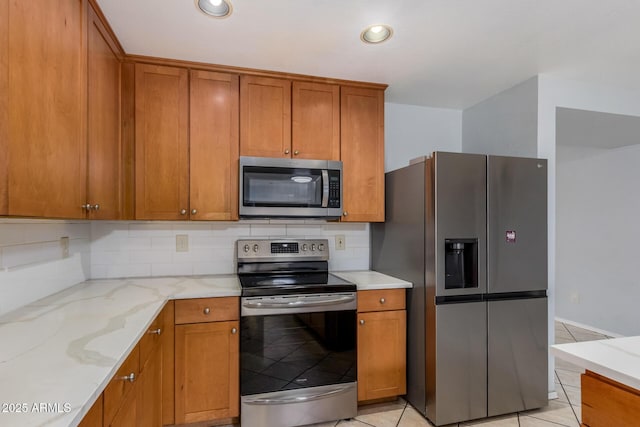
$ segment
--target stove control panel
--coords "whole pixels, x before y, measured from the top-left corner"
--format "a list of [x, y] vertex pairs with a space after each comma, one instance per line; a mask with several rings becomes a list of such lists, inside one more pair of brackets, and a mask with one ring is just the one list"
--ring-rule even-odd
[[304, 260], [320, 260], [325, 261], [329, 259], [328, 239], [270, 239], [248, 240], [242, 239], [237, 241], [237, 256], [238, 260], [254, 261], [276, 261], [285, 259]]

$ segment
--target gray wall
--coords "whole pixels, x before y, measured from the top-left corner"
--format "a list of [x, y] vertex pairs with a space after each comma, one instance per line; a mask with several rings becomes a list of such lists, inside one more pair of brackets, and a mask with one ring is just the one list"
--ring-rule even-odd
[[[640, 229], [637, 224], [640, 213], [640, 193], [638, 186], [640, 179], [640, 145], [610, 149], [558, 145], [557, 164], [557, 211], [556, 316], [611, 334], [640, 335], [640, 319], [637, 304], [640, 299], [640, 276], [638, 272]], [[609, 129], [609, 139], [627, 139], [630, 135], [619, 135], [619, 128]], [[560, 137], [556, 143], [564, 144]]]
[[385, 103], [385, 171], [394, 170], [407, 165], [411, 159], [428, 154], [434, 151], [446, 151], [461, 152], [461, 144], [462, 111], [458, 110], [434, 108], [401, 104]]
[[462, 124], [462, 151], [472, 153], [508, 155], [513, 156], [538, 157], [538, 140], [537, 136], [538, 120], [538, 78], [534, 77], [463, 111]]

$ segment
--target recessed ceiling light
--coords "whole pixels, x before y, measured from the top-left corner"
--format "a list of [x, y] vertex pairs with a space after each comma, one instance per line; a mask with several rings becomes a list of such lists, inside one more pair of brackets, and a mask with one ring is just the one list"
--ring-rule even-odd
[[204, 13], [210, 16], [218, 18], [222, 18], [227, 17], [231, 14], [232, 10], [232, 6], [229, 0], [195, 0], [198, 8]]
[[393, 31], [391, 27], [387, 25], [383, 24], [376, 24], [370, 26], [366, 28], [361, 32], [360, 37], [363, 42], [368, 43], [374, 44], [383, 42], [389, 39], [393, 35]]

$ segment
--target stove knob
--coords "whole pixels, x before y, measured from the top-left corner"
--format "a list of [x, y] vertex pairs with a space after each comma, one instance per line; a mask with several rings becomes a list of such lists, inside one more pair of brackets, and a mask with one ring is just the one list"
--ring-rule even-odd
[[253, 252], [256, 253], [257, 253], [259, 249], [259, 245], [258, 244], [254, 244], [253, 247]]
[[307, 251], [308, 249], [308, 248], [307, 244], [303, 244], [302, 247], [302, 251]]
[[324, 248], [324, 244], [319, 244], [318, 246], [318, 250], [320, 251], [324, 251], [325, 247]]
[[315, 244], [311, 244], [311, 251], [315, 251], [316, 250], [316, 246]]
[[250, 250], [250, 246], [247, 244], [245, 244], [243, 249], [245, 253], [248, 253]]

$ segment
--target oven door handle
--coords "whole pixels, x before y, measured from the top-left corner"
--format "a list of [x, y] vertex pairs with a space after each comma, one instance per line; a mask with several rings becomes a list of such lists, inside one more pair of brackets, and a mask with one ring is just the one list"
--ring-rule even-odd
[[326, 208], [328, 207], [329, 191], [329, 181], [328, 170], [325, 169], [321, 171], [322, 175], [322, 182], [323, 192], [321, 208]]
[[321, 399], [340, 394], [350, 390], [354, 387], [351, 383], [348, 385], [335, 388], [325, 392], [305, 395], [297, 395], [292, 397], [282, 398], [260, 398], [242, 401], [244, 404], [253, 405], [279, 405], [308, 402]]
[[314, 307], [349, 303], [355, 301], [355, 296], [341, 296], [339, 297], [332, 297], [324, 299], [318, 299], [311, 301], [298, 300], [289, 302], [274, 302], [246, 301], [242, 303], [243, 307], [248, 308], [260, 309], [261, 308], [291, 308]]

